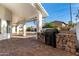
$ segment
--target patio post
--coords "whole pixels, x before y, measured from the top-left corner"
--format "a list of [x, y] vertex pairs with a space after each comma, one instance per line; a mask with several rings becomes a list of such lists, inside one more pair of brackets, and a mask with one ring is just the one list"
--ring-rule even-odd
[[41, 12], [38, 12], [38, 16], [37, 19], [38, 17], [37, 23], [38, 21], [37, 26], [37, 32], [41, 32], [42, 28], [42, 16]]
[[17, 26], [17, 35], [19, 35], [19, 26]]
[[23, 28], [23, 36], [26, 36], [26, 25], [24, 25]]
[[12, 33], [16, 34], [14, 33], [16, 33], [16, 28], [17, 30], [16, 26], [13, 26], [12, 29]]

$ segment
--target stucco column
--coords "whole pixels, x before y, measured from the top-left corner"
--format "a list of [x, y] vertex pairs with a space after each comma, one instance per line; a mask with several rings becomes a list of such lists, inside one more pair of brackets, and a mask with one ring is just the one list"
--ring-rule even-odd
[[13, 26], [12, 29], [12, 33], [15, 34], [16, 32], [17, 27], [15, 26]]
[[19, 35], [19, 26], [17, 26], [17, 35]]
[[38, 17], [37, 22], [38, 22], [37, 27], [37, 32], [40, 32], [42, 29], [42, 16], [41, 12], [38, 12], [38, 16], [37, 19]]
[[26, 25], [24, 25], [23, 28], [23, 36], [26, 36]]

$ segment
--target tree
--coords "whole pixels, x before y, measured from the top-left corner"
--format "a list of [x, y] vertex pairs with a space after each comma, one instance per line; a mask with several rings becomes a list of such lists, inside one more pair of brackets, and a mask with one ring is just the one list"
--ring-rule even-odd
[[53, 27], [51, 22], [47, 23], [46, 23], [43, 28], [53, 28]]
[[77, 11], [76, 18], [76, 23], [79, 18], [79, 8]]
[[31, 31], [32, 29], [32, 27], [27, 27], [27, 31]]
[[70, 22], [69, 20], [68, 25], [70, 28], [73, 27], [74, 27], [75, 23], [74, 24], [71, 20]]
[[44, 28], [55, 28], [56, 30], [57, 27], [54, 23], [50, 22], [46, 23], [45, 24], [43, 27]]

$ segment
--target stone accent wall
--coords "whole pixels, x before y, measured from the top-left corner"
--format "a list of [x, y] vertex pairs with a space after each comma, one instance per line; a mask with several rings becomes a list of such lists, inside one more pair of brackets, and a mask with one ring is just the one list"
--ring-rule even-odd
[[[77, 55], [76, 52], [77, 54], [76, 47], [76, 41], [77, 37], [76, 39], [76, 34], [72, 32], [68, 31], [61, 31], [60, 33], [56, 34], [56, 48], [61, 49], [66, 51], [70, 54]], [[37, 37], [38, 41], [45, 43], [45, 38], [44, 33], [37, 33]], [[79, 51], [78, 54], [79, 56]]]
[[37, 32], [37, 37], [38, 41], [45, 43], [45, 38], [44, 33], [40, 33], [42, 32], [38, 33]]
[[64, 50], [70, 53], [75, 54], [76, 54], [76, 37], [75, 33], [70, 32], [68, 31], [64, 31], [66, 32], [61, 32], [56, 35], [56, 44], [57, 48], [63, 49]]

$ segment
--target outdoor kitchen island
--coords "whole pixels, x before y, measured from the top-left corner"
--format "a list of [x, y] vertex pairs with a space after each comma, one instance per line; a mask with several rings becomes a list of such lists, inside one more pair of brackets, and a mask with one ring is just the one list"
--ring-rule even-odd
[[57, 46], [56, 47], [64, 50], [68, 52], [68, 53], [72, 53], [72, 54], [76, 55], [76, 42], [77, 38], [76, 40], [76, 34], [72, 32], [66, 31], [65, 32], [61, 32], [56, 35], [57, 36], [56, 40], [56, 44]]
[[[66, 51], [68, 54], [79, 55], [79, 53], [77, 51], [76, 44], [77, 46], [76, 42], [77, 42], [76, 34], [70, 31], [62, 31], [56, 34], [56, 48], [59, 49]], [[38, 33], [38, 40], [44, 43], [45, 43], [45, 38], [44, 33]]]

